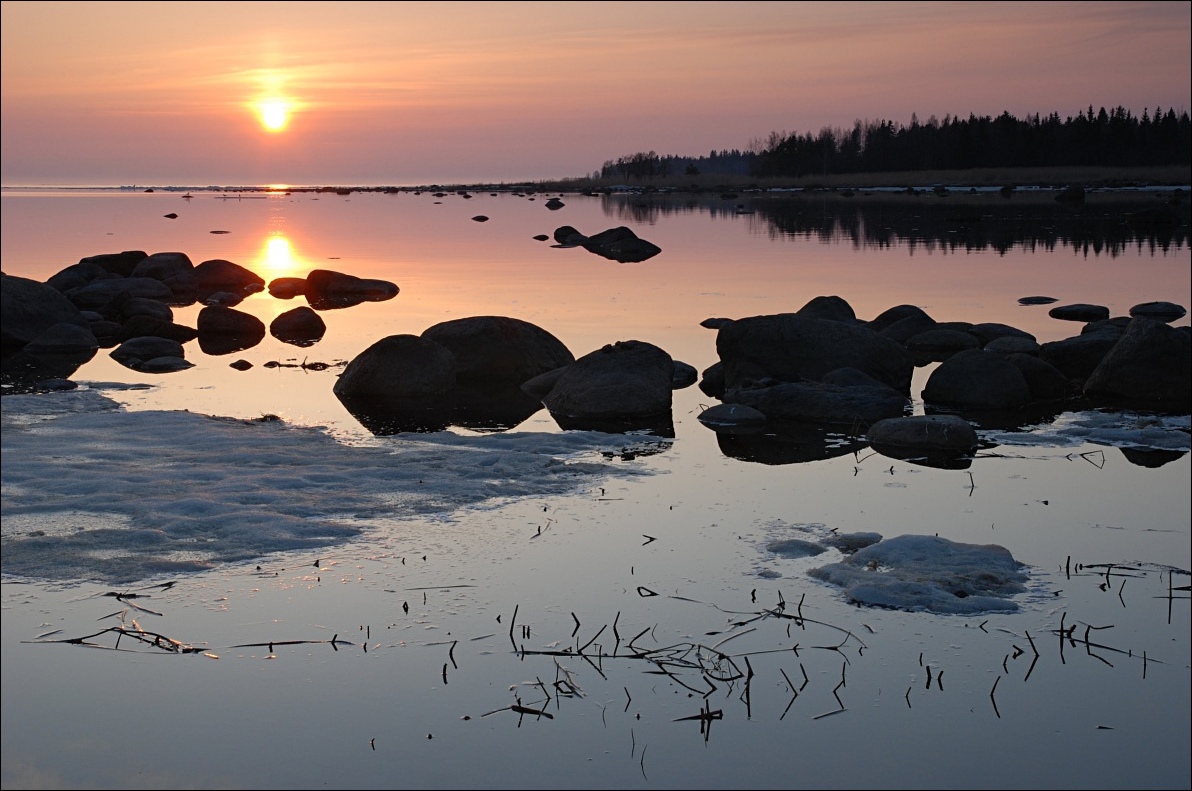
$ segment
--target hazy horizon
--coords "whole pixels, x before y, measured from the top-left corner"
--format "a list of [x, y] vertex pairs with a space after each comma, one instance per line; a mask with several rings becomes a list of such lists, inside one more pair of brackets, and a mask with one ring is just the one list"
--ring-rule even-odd
[[1136, 116], [1159, 107], [1186, 111], [1192, 102], [1192, 6], [1187, 3], [781, 3], [745, 4], [693, 3], [398, 3], [176, 3], [172, 4], [3, 2], [1, 183], [7, 186], [341, 184], [358, 186], [522, 182], [585, 176], [608, 160], [641, 150], [691, 157], [749, 145], [773, 132], [815, 132], [878, 117], [903, 124], [933, 116], [1075, 114], [1089, 107], [1124, 107]]

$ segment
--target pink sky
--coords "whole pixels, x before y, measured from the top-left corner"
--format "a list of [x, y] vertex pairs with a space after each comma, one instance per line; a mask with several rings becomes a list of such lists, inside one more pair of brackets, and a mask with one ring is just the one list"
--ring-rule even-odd
[[[583, 175], [624, 154], [651, 149], [663, 154], [700, 155], [714, 149], [741, 148], [775, 131], [804, 132], [880, 118], [907, 124], [912, 116], [1076, 113], [1088, 106], [1188, 110], [1192, 100], [1192, 4], [1187, 2], [841, 3], [201, 3], [3, 2], [2, 7], [2, 184], [402, 184], [539, 179]], [[286, 103], [290, 113], [285, 131], [267, 132], [254, 105], [267, 98]]]

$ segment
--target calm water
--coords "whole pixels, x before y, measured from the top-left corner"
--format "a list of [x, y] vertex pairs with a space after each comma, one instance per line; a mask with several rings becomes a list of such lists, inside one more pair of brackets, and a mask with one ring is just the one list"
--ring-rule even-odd
[[[1010, 787], [1188, 787], [1190, 632], [1187, 593], [1169, 599], [1168, 584], [1187, 585], [1192, 544], [1187, 453], [1155, 469], [1136, 464], [1104, 436], [1063, 434], [1080, 416], [1065, 415], [1023, 434], [994, 437], [968, 470], [941, 470], [790, 438], [748, 447], [722, 442], [694, 418], [711, 400], [694, 387], [674, 393], [674, 440], [612, 435], [592, 459], [611, 466], [563, 495], [501, 495], [481, 508], [452, 506], [432, 516], [344, 515], [364, 532], [348, 544], [271, 555], [118, 588], [66, 579], [35, 583], [6, 577], [3, 589], [3, 786], [512, 787]], [[101, 353], [74, 376], [134, 411], [175, 410], [248, 419], [274, 413], [291, 426], [322, 427], [339, 442], [364, 450], [409, 447], [412, 437], [373, 437], [330, 393], [340, 365], [380, 338], [471, 315], [506, 315], [538, 324], [580, 355], [617, 340], [645, 339], [701, 370], [716, 362], [715, 335], [701, 320], [794, 311], [817, 295], [840, 295], [866, 320], [899, 303], [916, 303], [938, 320], [1009, 323], [1049, 342], [1080, 331], [1017, 299], [1034, 294], [1108, 306], [1114, 316], [1149, 300], [1189, 303], [1191, 259], [1186, 225], [1140, 233], [1103, 197], [1078, 216], [1027, 196], [805, 198], [565, 196], [563, 210], [546, 210], [544, 195], [293, 194], [225, 201], [209, 193], [24, 192], [4, 192], [1, 259], [5, 273], [42, 279], [87, 255], [134, 249], [236, 261], [269, 280], [324, 267], [399, 284], [396, 299], [323, 313], [329, 331], [319, 344], [301, 349], [270, 338], [237, 354], [211, 358], [186, 345], [194, 369], [155, 378], [131, 372]], [[857, 609], [805, 574], [819, 559], [787, 560], [765, 550], [771, 540], [830, 531], [941, 535], [956, 541], [1001, 544], [1030, 567], [1032, 580], [1017, 613], [967, 617]], [[138, 588], [156, 615], [129, 611], [142, 627], [207, 649], [207, 655], [93, 650], [28, 641], [90, 636], [126, 604], [98, 594]], [[531, 238], [567, 223], [588, 234], [626, 224], [664, 251], [643, 264], [621, 264]], [[279, 301], [260, 293], [238, 306], [266, 322], [305, 301]], [[510, 432], [528, 442], [561, 431], [543, 410]], [[668, 649], [670, 676], [628, 652]], [[175, 321], [194, 327], [198, 306], [175, 308]], [[259, 492], [267, 503], [292, 497], [282, 485]], [[803, 618], [759, 617], [779, 605]], [[150, 384], [148, 389], [109, 389], [98, 383]], [[912, 390], [917, 396], [930, 369], [919, 369]], [[452, 429], [480, 448], [487, 438]], [[1079, 625], [1066, 644], [1056, 630]]]

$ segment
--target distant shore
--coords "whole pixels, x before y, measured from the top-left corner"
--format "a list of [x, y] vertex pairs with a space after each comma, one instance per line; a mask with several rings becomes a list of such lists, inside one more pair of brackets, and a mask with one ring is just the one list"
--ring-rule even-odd
[[353, 192], [522, 192], [529, 193], [550, 192], [569, 193], [626, 191], [711, 192], [748, 191], [848, 191], [913, 189], [984, 190], [1007, 187], [1056, 192], [1075, 185], [1089, 190], [1110, 189], [1170, 190], [1192, 186], [1192, 166], [1177, 165], [1153, 167], [1099, 167], [1014, 168], [885, 172], [877, 173], [810, 175], [798, 177], [765, 178], [716, 174], [662, 176], [645, 179], [595, 179], [588, 177], [511, 181], [376, 185], [331, 184], [321, 185], [205, 185], [53, 186], [49, 185], [7, 186], [3, 189], [89, 190], [94, 189], [146, 192], [325, 193], [349, 194]]

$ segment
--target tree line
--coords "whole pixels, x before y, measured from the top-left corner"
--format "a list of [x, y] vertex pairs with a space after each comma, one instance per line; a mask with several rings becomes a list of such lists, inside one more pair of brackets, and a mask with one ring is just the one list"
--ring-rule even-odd
[[704, 174], [767, 177], [793, 177], [837, 174], [985, 168], [1085, 166], [1155, 166], [1192, 164], [1192, 122], [1187, 111], [1177, 114], [1173, 108], [1144, 110], [1140, 118], [1121, 106], [1097, 111], [1090, 105], [1087, 110], [1061, 120], [1057, 112], [1044, 117], [1036, 114], [1019, 119], [1004, 111], [1000, 116], [947, 116], [941, 121], [933, 116], [923, 123], [913, 114], [909, 126], [886, 120], [857, 120], [851, 129], [823, 127], [817, 134], [773, 132], [765, 139], [754, 139], [746, 150], [711, 151], [708, 156], [688, 157], [641, 152], [606, 161], [598, 174], [603, 179], [641, 180], [657, 177]]

